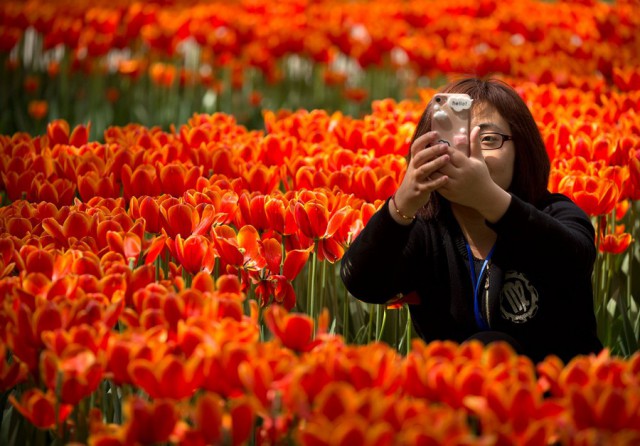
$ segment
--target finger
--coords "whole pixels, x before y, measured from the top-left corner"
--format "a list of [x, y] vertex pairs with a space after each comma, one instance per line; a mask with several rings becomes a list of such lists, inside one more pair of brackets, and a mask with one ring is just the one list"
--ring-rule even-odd
[[424, 149], [428, 147], [433, 145], [437, 138], [437, 132], [433, 131], [422, 134], [418, 137], [414, 142], [411, 147], [411, 156], [413, 157], [415, 156]]
[[418, 152], [413, 160], [414, 169], [420, 167], [426, 164], [443, 155], [448, 154], [450, 148], [445, 144], [436, 144], [427, 147]]
[[445, 149], [445, 153], [427, 162], [419, 167], [416, 172], [418, 178], [425, 179], [429, 177], [434, 173], [443, 168], [448, 164], [450, 160], [450, 156]]
[[479, 126], [475, 126], [472, 130], [470, 136], [470, 149], [469, 153], [470, 157], [478, 158], [479, 159], [483, 159], [482, 151], [481, 146], [479, 135], [481, 130]]
[[425, 185], [426, 189], [430, 191], [434, 191], [443, 187], [448, 183], [449, 177], [439, 172], [435, 172], [428, 180]]

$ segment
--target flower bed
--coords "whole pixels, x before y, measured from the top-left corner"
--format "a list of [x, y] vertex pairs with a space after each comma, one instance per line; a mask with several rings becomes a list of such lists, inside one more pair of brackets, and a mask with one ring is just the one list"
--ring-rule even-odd
[[[8, 1], [0, 5], [0, 72], [2, 113], [0, 117], [0, 384], [1, 444], [180, 444], [412, 445], [417, 444], [640, 445], [640, 287], [637, 282], [640, 184], [640, 25], [637, 1], [598, 2], [472, 1], [437, 2], [249, 1], [78, 2]], [[594, 221], [599, 252], [593, 278], [599, 334], [607, 349], [597, 356], [582, 356], [565, 365], [553, 356], [535, 365], [503, 345], [424, 343], [414, 337], [405, 305], [369, 306], [349, 297], [336, 272], [345, 249], [402, 179], [410, 139], [420, 115], [439, 82], [459, 72], [491, 73], [514, 86], [533, 111], [552, 161], [549, 190], [569, 195]]]

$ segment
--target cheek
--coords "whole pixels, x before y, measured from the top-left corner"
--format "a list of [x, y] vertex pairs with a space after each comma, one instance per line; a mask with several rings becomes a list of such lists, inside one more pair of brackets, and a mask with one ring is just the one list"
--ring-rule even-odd
[[491, 176], [494, 181], [505, 190], [508, 189], [512, 181], [513, 173], [514, 160], [508, 157], [485, 157], [485, 161], [489, 170]]

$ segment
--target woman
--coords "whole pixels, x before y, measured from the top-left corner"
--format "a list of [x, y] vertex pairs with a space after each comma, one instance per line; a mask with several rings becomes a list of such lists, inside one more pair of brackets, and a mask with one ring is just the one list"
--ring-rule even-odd
[[442, 92], [470, 94], [472, 100], [470, 147], [450, 147], [439, 142], [437, 133], [430, 131], [433, 104], [429, 104], [421, 117], [411, 144], [407, 171], [397, 191], [373, 217], [346, 252], [341, 264], [341, 276], [350, 294], [363, 301], [382, 304], [399, 300], [411, 293], [417, 293], [420, 302], [409, 306], [414, 327], [425, 342], [438, 339], [460, 342], [476, 338], [486, 343], [497, 340], [509, 342], [515, 350], [536, 362], [553, 353], [566, 362], [576, 355], [594, 353], [603, 349], [596, 333], [591, 276], [596, 255], [593, 227], [587, 215], [568, 198], [547, 191], [550, 162], [536, 123], [525, 103], [510, 86], [495, 80], [465, 79], [446, 86]]

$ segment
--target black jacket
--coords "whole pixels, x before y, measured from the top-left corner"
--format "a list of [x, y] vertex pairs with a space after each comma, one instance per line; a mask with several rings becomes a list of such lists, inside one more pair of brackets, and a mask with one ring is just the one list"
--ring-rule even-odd
[[[555, 354], [566, 362], [576, 355], [598, 352], [603, 347], [597, 337], [591, 277], [596, 254], [593, 226], [585, 213], [566, 196], [550, 193], [538, 209], [513, 195], [508, 211], [497, 223], [488, 225], [497, 233], [497, 240], [488, 270], [488, 292], [483, 292], [487, 274], [480, 277], [479, 309], [490, 330], [503, 332], [515, 338], [532, 360], [539, 361], [549, 354]], [[391, 218], [386, 204], [371, 219], [345, 253], [341, 266], [342, 279], [351, 294], [362, 301], [381, 304], [416, 291], [421, 303], [409, 306], [414, 327], [424, 340], [450, 340], [462, 342], [479, 331], [474, 311], [474, 298], [465, 238], [449, 207], [444, 205], [437, 220], [417, 218], [410, 226], [399, 225]]]

